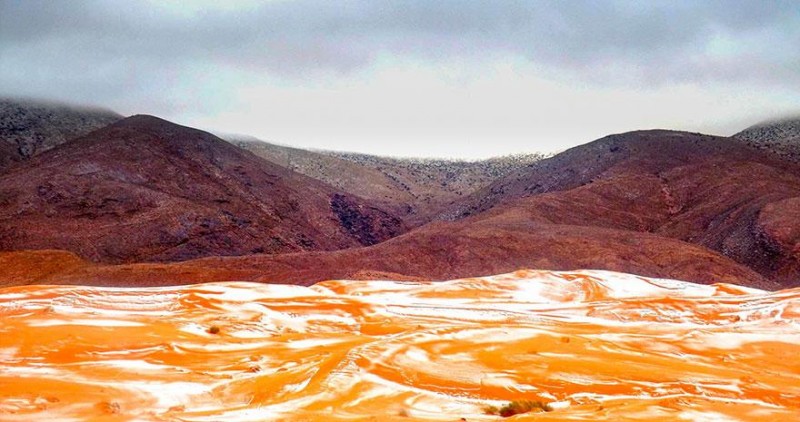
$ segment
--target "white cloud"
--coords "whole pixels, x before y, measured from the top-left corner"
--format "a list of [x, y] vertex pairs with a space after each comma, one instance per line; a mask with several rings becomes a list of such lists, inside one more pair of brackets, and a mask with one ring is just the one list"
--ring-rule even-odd
[[788, 113], [797, 105], [792, 95], [764, 97], [759, 90], [725, 84], [698, 84], [662, 85], [649, 89], [587, 86], [573, 83], [570, 79], [553, 79], [523, 59], [501, 59], [488, 63], [439, 62], [435, 63], [384, 58], [371, 67], [329, 83], [309, 81], [299, 87], [268, 76], [246, 75], [230, 69], [232, 76], [222, 78], [241, 81], [220, 108], [203, 112], [188, 112], [180, 117], [189, 123], [225, 132], [247, 133], [268, 140], [311, 148], [335, 149], [394, 155], [480, 158], [518, 152], [557, 151], [613, 133], [639, 129], [664, 128], [728, 135], [750, 123], [753, 116], [765, 117]]

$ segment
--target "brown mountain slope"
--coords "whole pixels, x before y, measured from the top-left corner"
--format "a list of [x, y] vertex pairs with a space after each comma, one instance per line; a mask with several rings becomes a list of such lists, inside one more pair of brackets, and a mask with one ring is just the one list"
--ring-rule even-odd
[[400, 220], [360, 199], [261, 159], [208, 133], [174, 124], [151, 116], [133, 116], [49, 151], [13, 168], [0, 178], [0, 250], [31, 249], [66, 249], [93, 261], [116, 262], [180, 260], [211, 255], [237, 255], [262, 252], [275, 253], [305, 250], [328, 250], [373, 244], [398, 234], [404, 230]]
[[760, 123], [750, 127], [734, 135], [733, 138], [741, 141], [755, 148], [793, 162], [800, 163], [800, 116], [795, 117], [775, 120]]
[[108, 110], [72, 106], [24, 100], [0, 99], [0, 170], [14, 162], [26, 160], [35, 155], [119, 120], [123, 117]]
[[800, 272], [800, 257], [795, 236], [783, 234], [795, 230], [799, 221], [790, 211], [791, 198], [800, 197], [800, 172], [797, 166], [761, 153], [729, 139], [677, 132], [647, 131], [611, 136], [574, 149], [534, 166], [528, 174], [519, 173], [501, 180], [487, 188], [483, 198], [477, 194], [453, 208], [461, 216], [472, 213], [480, 220], [526, 219], [540, 223], [612, 228], [652, 233], [696, 244], [719, 252], [785, 285], [796, 285]]
[[469, 161], [430, 159], [407, 159], [325, 151], [312, 151], [272, 144], [254, 139], [229, 137], [231, 142], [263, 158], [371, 201], [391, 210], [416, 225], [424, 223], [443, 206], [476, 190], [487, 185], [498, 178], [529, 163], [543, 159], [541, 154], [524, 154], [477, 161]]
[[[543, 224], [524, 219], [507, 218], [503, 221], [467, 221], [432, 223], [388, 241], [369, 247], [327, 252], [314, 252], [238, 257], [214, 257], [169, 264], [139, 264], [99, 266], [86, 263], [82, 266], [74, 266], [74, 256], [61, 252], [20, 252], [0, 253], [0, 278], [11, 284], [87, 284], [120, 286], [165, 285], [227, 280], [246, 280], [279, 283], [308, 284], [327, 279], [379, 278], [388, 273], [420, 278], [441, 280], [507, 272], [522, 268], [534, 268], [560, 270], [585, 268], [614, 270], [656, 277], [674, 278], [702, 283], [723, 282], [772, 289], [779, 287], [751, 270], [707, 249], [684, 242], [651, 234], [595, 227]], [[33, 262], [54, 262], [65, 262], [63, 270], [54, 272], [28, 271], [26, 266]]]

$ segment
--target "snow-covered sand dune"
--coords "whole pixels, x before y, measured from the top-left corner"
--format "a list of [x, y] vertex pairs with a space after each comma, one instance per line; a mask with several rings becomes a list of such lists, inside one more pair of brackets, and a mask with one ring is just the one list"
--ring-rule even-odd
[[539, 400], [551, 404], [553, 411], [516, 417], [523, 420], [638, 420], [778, 421], [800, 419], [800, 289], [768, 292], [728, 285], [708, 286], [601, 271], [560, 272], [522, 271], [513, 274], [436, 283], [406, 283], [387, 281], [327, 281], [311, 287], [241, 283], [219, 283], [163, 288], [121, 289], [55, 286], [31, 286], [0, 289], [0, 420], [178, 420], [195, 421], [460, 419], [489, 421], [500, 417], [484, 414], [486, 406], [501, 406], [513, 400]]

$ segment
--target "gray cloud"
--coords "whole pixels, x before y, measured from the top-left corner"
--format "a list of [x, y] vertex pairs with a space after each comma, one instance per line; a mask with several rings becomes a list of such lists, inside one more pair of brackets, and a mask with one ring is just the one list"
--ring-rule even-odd
[[[28, 95], [130, 108], [135, 104], [151, 112], [168, 115], [177, 109], [202, 108], [197, 101], [219, 99], [223, 107], [233, 94], [223, 92], [249, 83], [229, 70], [278, 78], [286, 84], [327, 83], [371, 67], [383, 56], [435, 64], [455, 60], [467, 67], [502, 58], [522, 59], [547, 74], [589, 86], [639, 88], [690, 83], [723, 82], [794, 93], [800, 85], [800, 12], [797, 1], [730, 0], [720, 1], [469, 1], [465, 0], [411, 1], [296, 1], [246, 2], [235, 7], [183, 10], [177, 5], [127, 1], [0, 1], [0, 95]], [[199, 81], [214, 82], [199, 95], [174, 87]]]
[[82, 65], [106, 66], [118, 63], [121, 54], [128, 60], [162, 64], [185, 60], [219, 61], [244, 66], [263, 66], [269, 70], [288, 75], [331, 69], [344, 71], [369, 64], [378, 53], [385, 52], [432, 59], [463, 55], [479, 58], [483, 54], [514, 53], [546, 66], [565, 66], [588, 73], [595, 66], [609, 62], [622, 62], [662, 78], [687, 78], [689, 72], [675, 72], [674, 67], [694, 67], [693, 55], [701, 55], [709, 62], [720, 62], [706, 51], [717, 37], [726, 37], [743, 62], [723, 64], [758, 70], [764, 63], [794, 68], [800, 49], [794, 47], [800, 39], [800, 8], [795, 1], [653, 1], [649, 2], [579, 1], [490, 2], [476, 1], [303, 1], [258, 3], [256, 7], [173, 16], [154, 6], [139, 2], [115, 1], [56, 2], [46, 1], [3, 1], [0, 28], [3, 55], [18, 53], [20, 49], [51, 55], [61, 49], [51, 67], [77, 71]]

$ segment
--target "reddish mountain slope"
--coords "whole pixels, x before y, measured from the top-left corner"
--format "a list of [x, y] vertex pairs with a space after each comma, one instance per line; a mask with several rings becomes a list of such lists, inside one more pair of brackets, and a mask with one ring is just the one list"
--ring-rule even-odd
[[456, 219], [481, 212], [507, 201], [547, 192], [564, 191], [616, 175], [633, 173], [658, 175], [666, 171], [692, 164], [716, 164], [708, 160], [721, 160], [762, 163], [784, 169], [790, 166], [763, 154], [755, 153], [753, 149], [727, 138], [692, 133], [662, 130], [650, 130], [611, 135], [589, 143], [578, 146], [550, 158], [532, 163], [525, 167], [513, 172], [458, 202], [452, 204], [440, 214], [440, 218]]
[[648, 276], [674, 278], [706, 284], [722, 282], [772, 289], [779, 287], [748, 268], [705, 248], [651, 234], [604, 228], [541, 224], [522, 218], [505, 218], [501, 220], [443, 222], [430, 224], [388, 241], [369, 247], [336, 251], [238, 257], [213, 257], [172, 264], [139, 264], [108, 266], [89, 265], [67, 268], [63, 271], [38, 275], [33, 271], [25, 278], [27, 262], [62, 260], [67, 264], [75, 260], [69, 254], [50, 252], [51, 258], [45, 258], [40, 251], [32, 258], [26, 251], [0, 254], [0, 279], [12, 280], [12, 284], [88, 284], [126, 286], [183, 284], [225, 280], [242, 280], [297, 284], [309, 284], [317, 281], [340, 278], [384, 278], [383, 274], [389, 273], [420, 278], [441, 280], [506, 272], [529, 267], [557, 270], [588, 268], [622, 271]]
[[472, 214], [484, 224], [507, 220], [528, 220], [541, 224], [612, 228], [651, 233], [696, 244], [719, 252], [785, 285], [796, 285], [800, 266], [796, 237], [782, 234], [798, 229], [798, 221], [787, 201], [800, 196], [800, 171], [796, 165], [759, 152], [730, 139], [678, 132], [646, 131], [611, 136], [571, 150], [533, 166], [528, 173], [518, 173], [500, 180], [483, 191], [452, 207], [450, 215], [463, 217]]
[[31, 249], [65, 249], [93, 261], [115, 262], [180, 260], [211, 255], [237, 255], [262, 252], [273, 253], [307, 250], [330, 250], [377, 243], [404, 231], [400, 220], [354, 196], [339, 192], [324, 184], [263, 160], [208, 133], [174, 124], [149, 116], [133, 116], [37, 156], [0, 177], [0, 250]]
[[[283, 176], [264, 179], [259, 166], [232, 171], [225, 154], [211, 154], [203, 160], [183, 162], [187, 148], [158, 149], [145, 163], [167, 158], [173, 162], [137, 174], [146, 178], [134, 187], [157, 183], [159, 192], [169, 192], [169, 198], [190, 194], [195, 208], [218, 202], [234, 217], [266, 197], [274, 201], [264, 206], [279, 213], [281, 226], [274, 221], [247, 225], [231, 233], [245, 233], [255, 239], [264, 226], [271, 233], [304, 233], [312, 232], [305, 238], [291, 238], [264, 253], [342, 247], [344, 243], [304, 245], [303, 239], [319, 239], [320, 230], [297, 215], [323, 215], [316, 222], [336, 223], [349, 243], [376, 244], [370, 247], [324, 252], [309, 252], [241, 257], [213, 257], [174, 264], [74, 265], [74, 257], [30, 258], [23, 252], [3, 255], [5, 279], [16, 285], [30, 282], [119, 285], [168, 284], [226, 280], [249, 280], [304, 284], [332, 278], [373, 278], [388, 274], [435, 279], [477, 276], [529, 268], [568, 270], [584, 268], [603, 269], [704, 283], [725, 282], [771, 289], [795, 284], [797, 277], [797, 216], [793, 213], [795, 198], [800, 198], [800, 173], [795, 165], [764, 155], [728, 139], [679, 132], [647, 131], [611, 136], [543, 161], [503, 179], [458, 206], [470, 217], [429, 224], [379, 244], [399, 229], [399, 222], [383, 214], [367, 214], [357, 198], [328, 191], [302, 199], [324, 198], [324, 204], [307, 205], [286, 186], [290, 171], [274, 166]], [[83, 196], [50, 189], [42, 179], [19, 176], [8, 187], [26, 183], [41, 197], [35, 208], [55, 217], [67, 213], [62, 225], [109, 218], [104, 214], [85, 217], [86, 210], [112, 209], [124, 216], [126, 200], [60, 204], [63, 199]], [[128, 227], [180, 229], [174, 226], [176, 205], [168, 205], [155, 214], [152, 224], [120, 225], [118, 218], [82, 231], [80, 227], [58, 232], [75, 242], [76, 232], [90, 238], [84, 244], [100, 253], [115, 249], [108, 237]], [[152, 260], [183, 259], [194, 255], [183, 246], [198, 243], [205, 248], [194, 256], [244, 254], [261, 250], [220, 246], [219, 231], [208, 235], [191, 231], [191, 240], [143, 257]], [[24, 268], [34, 262], [65, 259], [64, 271], [26, 273]], [[44, 180], [55, 180], [57, 174], [93, 174], [94, 167], [63, 168], [56, 159], [56, 167]], [[35, 246], [74, 250], [63, 238], [51, 237]], [[36, 224], [22, 227], [27, 238], [9, 231], [4, 239], [36, 239]], [[116, 180], [129, 169], [105, 169], [101, 180]], [[33, 198], [16, 195], [12, 209], [23, 210]], [[136, 241], [140, 229], [122, 233], [121, 238]], [[221, 176], [181, 178], [188, 174], [213, 172]], [[242, 193], [224, 196], [242, 184], [251, 186]], [[328, 214], [292, 211], [325, 208]], [[225, 186], [225, 191], [215, 190], [209, 179]], [[159, 173], [158, 183], [141, 175]], [[181, 212], [192, 209], [180, 201]], [[76, 151], [92, 150], [78, 144]], [[297, 203], [281, 214], [282, 207]], [[243, 153], [231, 145], [230, 152]], [[28, 247], [19, 242], [13, 248]]]
[[17, 151], [17, 149], [13, 144], [5, 142], [0, 142], [0, 171], [1, 171], [15, 162], [20, 161]]

